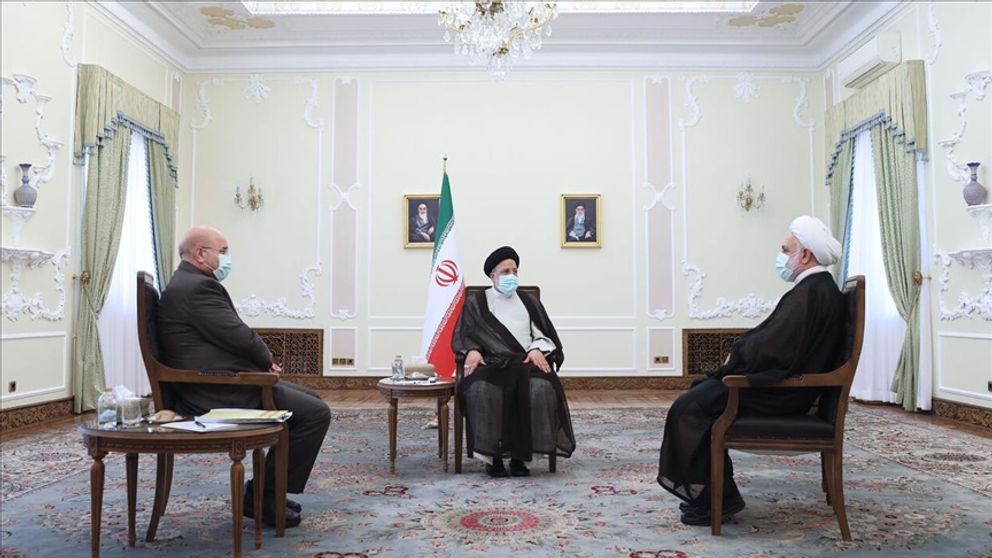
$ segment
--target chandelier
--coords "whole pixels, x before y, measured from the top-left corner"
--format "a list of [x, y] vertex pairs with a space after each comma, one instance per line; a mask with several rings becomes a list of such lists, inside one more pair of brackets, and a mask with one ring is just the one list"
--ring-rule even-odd
[[445, 29], [443, 39], [450, 43], [454, 34], [456, 54], [468, 55], [487, 65], [494, 79], [503, 79], [511, 65], [521, 58], [527, 59], [542, 46], [542, 33], [549, 37], [552, 31], [550, 22], [558, 16], [555, 2], [530, 2], [518, 0], [480, 0], [473, 2], [454, 2], [439, 11], [437, 23]]

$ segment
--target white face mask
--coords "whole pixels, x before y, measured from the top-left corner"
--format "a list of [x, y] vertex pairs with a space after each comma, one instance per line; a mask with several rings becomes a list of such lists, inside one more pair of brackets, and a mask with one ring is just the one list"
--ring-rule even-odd
[[791, 281], [795, 273], [795, 267], [790, 267], [789, 262], [791, 259], [791, 254], [784, 253], [780, 252], [777, 256], [775, 264], [776, 271], [780, 277], [785, 281]]

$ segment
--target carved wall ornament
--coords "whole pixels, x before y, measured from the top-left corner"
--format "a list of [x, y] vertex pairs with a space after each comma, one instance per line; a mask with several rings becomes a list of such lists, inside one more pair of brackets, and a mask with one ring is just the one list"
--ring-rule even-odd
[[946, 167], [948, 174], [952, 180], [964, 184], [969, 181], [970, 175], [965, 162], [959, 162], [955, 154], [955, 147], [962, 142], [967, 126], [967, 103], [969, 95], [979, 102], [983, 102], [986, 94], [985, 90], [992, 82], [992, 71], [985, 70], [968, 74], [964, 77], [967, 83], [966, 88], [951, 94], [950, 98], [954, 101], [960, 122], [957, 130], [950, 137], [936, 142], [943, 148], [946, 161]]
[[76, 68], [78, 63], [70, 53], [70, 44], [74, 36], [75, 1], [68, 1], [65, 3], [67, 12], [63, 30], [63, 35], [61, 43], [61, 50], [63, 59], [70, 68]]
[[[2, 309], [8, 320], [15, 321], [25, 314], [33, 320], [42, 319], [50, 321], [58, 321], [64, 318], [66, 295], [65, 289], [63, 267], [69, 256], [68, 248], [53, 253], [37, 250], [3, 247], [0, 250], [0, 260], [11, 265], [11, 288], [3, 294]], [[25, 268], [35, 269], [40, 267], [49, 262], [53, 268], [53, 278], [59, 298], [56, 308], [50, 309], [45, 305], [42, 295], [36, 292], [31, 297], [21, 290], [19, 285], [22, 274]]]
[[942, 44], [942, 37], [940, 25], [935, 16], [934, 10], [935, 0], [929, 0], [928, 5], [928, 29], [933, 44], [932, 53], [926, 60], [926, 63], [929, 67], [935, 63], [940, 51]]
[[754, 75], [748, 72], [744, 72], [737, 75], [737, 83], [734, 88], [736, 97], [743, 100], [745, 103], [749, 103], [758, 96], [758, 87], [754, 79]]
[[[26, 185], [35, 190], [52, 179], [55, 169], [56, 155], [64, 144], [53, 138], [43, 131], [42, 127], [44, 122], [45, 110], [52, 97], [40, 93], [36, 90], [37, 78], [24, 74], [12, 74], [10, 78], [4, 77], [0, 78], [0, 122], [6, 113], [6, 91], [12, 86], [16, 91], [16, 100], [21, 104], [26, 104], [33, 99], [34, 105], [36, 139], [47, 152], [47, 159], [44, 164], [30, 163], [23, 163], [32, 169]], [[19, 240], [21, 228], [29, 216], [25, 213], [7, 211], [7, 177], [5, 169], [0, 176], [2, 183], [2, 196], [0, 196], [0, 207], [4, 207], [4, 214], [14, 217], [12, 236]], [[0, 165], [5, 164], [7, 159], [6, 154], [0, 154]]]
[[978, 224], [983, 238], [986, 244], [992, 244], [992, 202], [987, 204], [971, 206], [967, 207], [966, 210]]
[[701, 296], [705, 274], [700, 267], [691, 263], [688, 250], [688, 203], [689, 173], [687, 159], [687, 131], [701, 121], [702, 113], [698, 97], [692, 89], [696, 84], [719, 80], [735, 80], [735, 93], [740, 93], [738, 97], [749, 96], [752, 100], [757, 98], [757, 85], [751, 91], [749, 83], [760, 80], [769, 80], [787, 84], [795, 84], [798, 90], [792, 110], [793, 119], [796, 126], [807, 130], [809, 139], [808, 154], [810, 165], [810, 214], [816, 214], [814, 205], [815, 161], [814, 141], [816, 121], [804, 115], [808, 108], [808, 79], [790, 75], [753, 75], [746, 72], [735, 76], [722, 75], [718, 76], [701, 75], [688, 78], [685, 83], [685, 103], [689, 116], [680, 119], [683, 186], [682, 190], [683, 250], [682, 270], [683, 276], [695, 275], [688, 297], [689, 317], [693, 319], [708, 319], [727, 318], [737, 314], [750, 319], [760, 318], [773, 311], [778, 299], [769, 301], [750, 293], [736, 300], [721, 296], [715, 299], [715, 307], [703, 310], [695, 303]]
[[305, 102], [302, 114], [303, 121], [310, 128], [316, 130], [317, 138], [317, 173], [318, 179], [316, 191], [317, 224], [315, 236], [315, 262], [298, 274], [302, 298], [307, 302], [303, 307], [293, 308], [288, 305], [285, 297], [278, 297], [270, 301], [255, 294], [242, 299], [235, 304], [236, 311], [246, 316], [255, 317], [267, 314], [273, 317], [284, 317], [294, 319], [311, 319], [315, 316], [314, 307], [315, 299], [314, 284], [311, 278], [322, 274], [322, 261], [320, 257], [321, 220], [320, 201], [320, 156], [322, 152], [322, 135], [324, 124], [322, 119], [313, 120], [313, 111], [316, 107], [318, 95], [318, 79], [299, 76], [266, 78], [261, 74], [253, 74], [247, 78], [215, 78], [199, 82], [197, 92], [196, 105], [202, 117], [200, 122], [191, 121], [190, 126], [193, 131], [193, 150], [196, 151], [197, 132], [207, 127], [212, 122], [213, 117], [207, 93], [208, 86], [220, 86], [228, 83], [247, 82], [247, 86], [242, 91], [247, 99], [260, 103], [267, 99], [271, 89], [267, 83], [280, 81], [309, 86], [310, 93]]
[[[957, 320], [975, 315], [987, 321], [992, 321], [992, 249], [978, 249], [974, 250], [963, 250], [951, 253], [937, 252], [934, 257], [937, 263], [943, 267], [938, 279], [940, 290], [938, 297], [940, 312], [940, 319], [946, 321]], [[983, 286], [982, 292], [978, 296], [972, 297], [966, 292], [959, 292], [957, 306], [951, 309], [946, 306], [942, 295], [949, 290], [948, 283], [953, 260], [961, 265], [973, 269], [977, 269], [981, 275]]]

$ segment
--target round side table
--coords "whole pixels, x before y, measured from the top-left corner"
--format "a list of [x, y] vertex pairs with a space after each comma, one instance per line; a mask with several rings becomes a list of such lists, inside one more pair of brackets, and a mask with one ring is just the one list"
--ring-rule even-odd
[[397, 415], [398, 399], [403, 398], [435, 398], [437, 402], [438, 432], [438, 457], [443, 459], [443, 471], [448, 473], [448, 422], [449, 408], [448, 403], [455, 392], [455, 381], [439, 381], [432, 383], [421, 381], [394, 381], [389, 378], [380, 379], [377, 387], [380, 393], [389, 399], [389, 409], [388, 413], [390, 473], [395, 474], [396, 447], [397, 441]]

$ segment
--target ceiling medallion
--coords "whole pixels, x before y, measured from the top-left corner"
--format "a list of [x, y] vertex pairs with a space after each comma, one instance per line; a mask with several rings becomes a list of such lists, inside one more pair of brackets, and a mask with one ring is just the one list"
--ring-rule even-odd
[[455, 2], [441, 9], [438, 14], [438, 24], [445, 29], [443, 37], [446, 42], [451, 42], [454, 34], [456, 54], [468, 55], [488, 65], [491, 75], [496, 79], [503, 79], [512, 64], [522, 58], [527, 59], [542, 46], [542, 34], [550, 37], [552, 30], [550, 22], [558, 16], [555, 2], [531, 2], [516, 0], [479, 0], [475, 2]]

